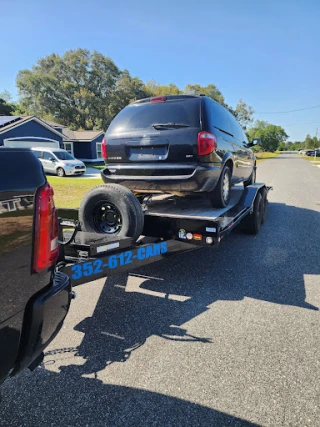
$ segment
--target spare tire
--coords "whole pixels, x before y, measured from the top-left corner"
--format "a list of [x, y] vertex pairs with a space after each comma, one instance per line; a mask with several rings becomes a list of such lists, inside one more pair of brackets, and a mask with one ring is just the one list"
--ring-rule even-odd
[[135, 241], [140, 236], [143, 230], [144, 222], [144, 215], [140, 203], [129, 189], [117, 184], [105, 184], [94, 187], [87, 192], [81, 202], [79, 210], [79, 219], [82, 231], [101, 233], [105, 233], [109, 235], [116, 235], [120, 237], [132, 237]]

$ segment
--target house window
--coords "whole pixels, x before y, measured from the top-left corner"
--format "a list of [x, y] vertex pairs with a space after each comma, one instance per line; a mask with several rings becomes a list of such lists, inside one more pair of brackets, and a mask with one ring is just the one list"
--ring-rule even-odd
[[69, 142], [65, 142], [64, 144], [64, 148], [69, 154], [73, 155], [73, 144]]
[[96, 147], [97, 158], [101, 159], [103, 158], [102, 153], [102, 147], [101, 149], [102, 143], [98, 143], [97, 142]]

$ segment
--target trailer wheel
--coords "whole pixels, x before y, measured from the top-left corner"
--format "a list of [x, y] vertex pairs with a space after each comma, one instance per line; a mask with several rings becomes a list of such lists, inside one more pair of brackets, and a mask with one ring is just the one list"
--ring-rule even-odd
[[245, 233], [252, 234], [256, 234], [260, 231], [262, 216], [264, 208], [264, 206], [262, 196], [260, 192], [258, 192], [255, 198], [253, 208], [253, 212], [244, 219], [243, 224], [243, 230]]
[[123, 186], [116, 184], [104, 184], [95, 187], [87, 192], [81, 202], [79, 210], [79, 218], [81, 225], [82, 231], [101, 233], [112, 235], [116, 235], [120, 237], [131, 237], [135, 240], [141, 235], [144, 223], [144, 217], [143, 212], [139, 203], [132, 192]]
[[263, 205], [263, 209], [261, 219], [261, 224], [264, 224], [266, 217], [267, 206], [268, 206], [267, 192], [266, 188], [262, 188], [261, 191]]

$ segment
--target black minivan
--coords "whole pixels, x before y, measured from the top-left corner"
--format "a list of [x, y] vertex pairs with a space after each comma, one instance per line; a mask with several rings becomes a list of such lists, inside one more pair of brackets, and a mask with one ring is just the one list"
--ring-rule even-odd
[[114, 118], [107, 131], [102, 144], [102, 153], [107, 167], [101, 172], [104, 183], [119, 183], [137, 193], [170, 193], [180, 195], [186, 195], [197, 192], [207, 193], [214, 207], [225, 207], [229, 202], [232, 184], [242, 182], [245, 186], [255, 182], [256, 160], [250, 147], [254, 143], [249, 143], [244, 132], [233, 115], [225, 108], [211, 98], [200, 95], [180, 95], [176, 96], [162, 96], [144, 99], [132, 103], [126, 107]]

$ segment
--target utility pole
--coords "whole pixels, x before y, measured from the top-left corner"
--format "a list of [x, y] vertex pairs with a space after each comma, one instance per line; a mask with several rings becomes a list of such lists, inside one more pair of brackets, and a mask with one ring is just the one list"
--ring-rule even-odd
[[314, 141], [314, 161], [316, 161], [316, 142], [318, 142], [317, 140], [318, 132], [318, 128], [316, 129], [316, 133], [315, 137], [316, 137]]

